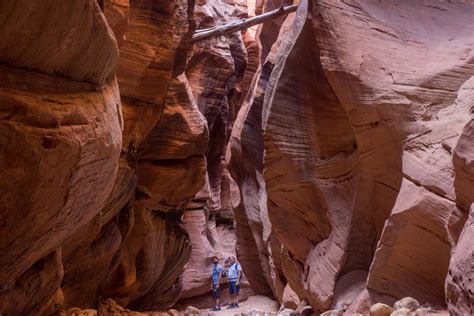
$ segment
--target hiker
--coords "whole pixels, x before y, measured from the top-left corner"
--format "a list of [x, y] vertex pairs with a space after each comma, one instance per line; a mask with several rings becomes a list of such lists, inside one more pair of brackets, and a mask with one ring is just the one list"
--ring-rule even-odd
[[231, 298], [231, 302], [228, 308], [237, 308], [239, 307], [238, 303], [240, 287], [240, 282], [242, 275], [242, 269], [240, 265], [236, 260], [234, 256], [229, 258], [230, 262], [230, 266], [227, 275], [228, 275], [229, 283], [229, 291]]
[[222, 277], [223, 272], [223, 268], [219, 265], [219, 259], [215, 254], [212, 258], [213, 265], [214, 264], [212, 272], [211, 283], [212, 297], [215, 301], [215, 306], [210, 310], [213, 311], [219, 311], [221, 310], [220, 305], [220, 285]]

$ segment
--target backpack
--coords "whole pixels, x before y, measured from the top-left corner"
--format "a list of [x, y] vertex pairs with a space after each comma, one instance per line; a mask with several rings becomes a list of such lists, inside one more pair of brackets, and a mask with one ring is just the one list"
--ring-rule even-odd
[[228, 275], [226, 271], [224, 269], [221, 273], [221, 284], [225, 284], [229, 282], [228, 279]]
[[234, 263], [230, 266], [229, 270], [233, 268], [236, 270], [238, 270], [239, 266], [240, 267], [239, 263], [236, 262]]

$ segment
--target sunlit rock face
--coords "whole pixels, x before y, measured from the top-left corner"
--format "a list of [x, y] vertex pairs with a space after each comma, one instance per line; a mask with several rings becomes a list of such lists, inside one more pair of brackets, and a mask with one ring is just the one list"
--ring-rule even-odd
[[[471, 77], [474, 73], [472, 52], [473, 40], [472, 4], [447, 3], [434, 6], [421, 2], [415, 5], [402, 2], [385, 5], [355, 1], [335, 3], [330, 1], [308, 3], [301, 1], [298, 12], [287, 17], [274, 43], [261, 43], [270, 46], [268, 55], [263, 54], [262, 72], [255, 81], [264, 81], [261, 90], [257, 88], [249, 111], [243, 125], [254, 129], [252, 142], [243, 147], [243, 132], [238, 133], [235, 125], [236, 142], [234, 159], [242, 159], [244, 152], [260, 155], [251, 171], [263, 170], [263, 179], [253, 180], [253, 190], [241, 181], [246, 170], [237, 164], [235, 177], [244, 200], [253, 191], [255, 203], [243, 207], [244, 214], [257, 207], [259, 227], [271, 227], [266, 230], [245, 228], [256, 221], [245, 218], [237, 228], [248, 232], [236, 241], [243, 253], [258, 248], [256, 239], [268, 248], [274, 235], [278, 248], [270, 256], [281, 274], [271, 273], [270, 285], [276, 281], [289, 284], [300, 298], [308, 301], [316, 310], [325, 311], [339, 303], [346, 303], [352, 312], [365, 312], [375, 300], [389, 301], [409, 295], [435, 307], [445, 308], [449, 290], [453, 300], [468, 306], [463, 293], [469, 293], [468, 282], [454, 286], [449, 278], [445, 284], [452, 251], [457, 254], [451, 260], [458, 274], [468, 261], [462, 251], [455, 248], [472, 202], [470, 190], [472, 186], [468, 147], [472, 100]], [[253, 274], [266, 275], [268, 264], [260, 263], [261, 270]], [[349, 287], [347, 281], [352, 278], [361, 284]], [[264, 225], [266, 213], [272, 226]], [[265, 73], [265, 64], [271, 62], [270, 70]], [[263, 94], [263, 107], [256, 101]], [[249, 240], [248, 231], [257, 232]]]
[[[474, 123], [473, 118], [466, 124], [458, 141], [453, 150], [454, 174], [455, 178], [454, 181], [456, 196], [456, 201], [460, 208], [464, 210], [470, 205], [470, 209], [468, 219], [465, 223], [462, 229], [461, 235], [452, 255], [449, 265], [448, 275], [446, 279], [446, 300], [449, 310], [454, 314], [470, 314], [474, 313], [474, 252], [472, 240], [474, 231], [474, 204], [474, 165], [473, 163], [474, 155], [472, 144], [474, 140]], [[464, 104], [470, 108], [472, 114], [474, 107], [474, 78], [471, 77], [461, 88], [458, 93], [457, 102]]]
[[474, 6], [467, 2], [393, 1], [388, 4], [369, 1], [299, 0], [298, 11], [251, 29], [194, 43], [190, 39], [195, 30], [212, 27], [293, 3], [289, 0], [171, 0], [134, 0], [16, 1], [6, 0], [0, 3], [0, 269], [0, 313], [7, 315], [51, 315], [64, 308], [105, 308], [105, 302], [137, 310], [165, 310], [174, 305], [210, 306], [209, 287], [211, 255], [220, 255], [223, 266], [227, 257], [237, 255], [245, 271], [242, 298], [253, 293], [275, 296], [285, 307], [310, 304], [317, 313], [343, 305], [347, 313], [367, 312], [374, 302], [390, 304], [407, 295], [433, 307], [448, 309], [455, 314], [473, 314], [472, 206], [474, 201], [473, 137], [474, 71]]
[[[205, 153], [207, 149], [208, 131], [204, 117], [199, 111], [187, 78], [184, 73], [186, 62], [186, 56], [193, 27], [190, 23], [193, 8], [188, 6], [188, 1], [104, 1], [104, 11], [120, 41], [120, 57], [117, 76], [121, 94], [124, 117], [124, 135], [121, 160], [124, 170], [124, 179], [116, 184], [118, 192], [126, 191], [130, 197], [116, 202], [118, 197], [110, 197], [114, 203], [108, 223], [102, 223], [101, 232], [109, 226], [114, 226], [116, 250], [108, 252], [108, 271], [100, 280], [96, 278], [97, 295], [114, 299], [118, 304], [139, 310], [154, 310], [168, 307], [174, 304], [181, 295], [182, 287], [180, 276], [191, 251], [188, 235], [181, 226], [181, 218], [186, 205], [204, 184], [206, 166]], [[72, 297], [65, 296], [72, 307], [83, 295], [78, 291], [71, 291]], [[76, 274], [78, 270], [73, 267], [72, 274]], [[72, 288], [79, 282], [73, 281]]]
[[[371, 232], [376, 236], [377, 246], [369, 270], [367, 289], [398, 298], [412, 296], [433, 306], [445, 306], [444, 286], [450, 254], [457, 241], [469, 208], [459, 202], [463, 189], [456, 189], [457, 167], [453, 159], [457, 145], [470, 118], [472, 103], [466, 95], [472, 95], [470, 79], [474, 72], [473, 55], [465, 49], [474, 45], [471, 35], [474, 26], [469, 16], [473, 9], [472, 4], [447, 4], [432, 7], [428, 2], [419, 4], [415, 7], [401, 1], [390, 6], [357, 4], [349, 9], [346, 5], [339, 8], [322, 5], [312, 9], [323, 12], [314, 27], [323, 34], [318, 42], [321, 47], [321, 57], [328, 79], [345, 108], [356, 136], [362, 179], [373, 178], [373, 192], [362, 191], [355, 201], [370, 201], [363, 207], [365, 212], [375, 213], [372, 224], [367, 222], [368, 215], [357, 220], [353, 229], [348, 255], [343, 272], [366, 267], [367, 254], [360, 251], [369, 247], [368, 236], [361, 238], [360, 231]], [[354, 14], [364, 13], [366, 24], [362, 27], [363, 21], [356, 25], [343, 14], [347, 9]], [[329, 27], [332, 17], [341, 17], [340, 25], [354, 25], [342, 34], [340, 26]], [[335, 40], [334, 35], [340, 39], [336, 56], [333, 51], [336, 45], [326, 45]], [[370, 32], [371, 36], [357, 37], [356, 29]], [[426, 32], [427, 27], [434, 27], [435, 32]], [[447, 19], [458, 22], [440, 24]], [[397, 189], [395, 198], [389, 187]], [[413, 21], [408, 27], [406, 19]], [[353, 37], [358, 38], [356, 46]]]
[[192, 32], [192, 9], [186, 1], [115, 1], [75, 1], [65, 5], [56, 1], [20, 3], [2, 2], [0, 17], [2, 45], [0, 50], [2, 87], [1, 181], [2, 229], [2, 266], [1, 313], [29, 315], [49, 314], [60, 308], [78, 307], [89, 308], [96, 304], [98, 296], [111, 297], [121, 304], [138, 309], [156, 309], [171, 306], [179, 297], [182, 289], [180, 275], [191, 251], [188, 234], [182, 228], [181, 219], [186, 203], [204, 186], [208, 130], [204, 117], [199, 111], [184, 71]]
[[[118, 55], [117, 44], [96, 1], [76, 1], [58, 6], [57, 1], [29, 2], [3, 1], [0, 5], [0, 56], [1, 64], [0, 116], [0, 203], [1, 249], [0, 262], [2, 286], [0, 294], [0, 314], [38, 315], [51, 313], [61, 304], [63, 296], [60, 285], [64, 272], [61, 247], [71, 235], [89, 223], [104, 207], [113, 188], [118, 171], [123, 125], [119, 92], [115, 77]], [[81, 29], [75, 26], [82, 23]]]

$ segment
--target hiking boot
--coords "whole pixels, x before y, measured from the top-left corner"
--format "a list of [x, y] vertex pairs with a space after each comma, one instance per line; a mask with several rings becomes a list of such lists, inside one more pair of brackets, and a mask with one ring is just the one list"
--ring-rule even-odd
[[233, 304], [233, 308], [238, 308], [241, 307], [237, 304], [239, 303], [234, 303], [236, 304]]
[[221, 310], [220, 307], [215, 306], [211, 308], [210, 311], [220, 311]]
[[232, 309], [234, 305], [233, 303], [230, 303], [227, 308], [228, 309]]

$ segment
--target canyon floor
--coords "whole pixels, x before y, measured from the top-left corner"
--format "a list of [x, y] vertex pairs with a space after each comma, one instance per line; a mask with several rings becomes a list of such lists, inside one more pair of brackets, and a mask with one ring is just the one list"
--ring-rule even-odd
[[251, 296], [246, 300], [239, 303], [239, 308], [227, 309], [227, 306], [222, 306], [221, 311], [213, 312], [208, 309], [200, 309], [202, 315], [208, 314], [212, 314], [222, 316], [232, 316], [238, 314], [251, 314], [252, 312], [256, 312], [262, 315], [261, 313], [267, 313], [278, 312], [280, 305], [278, 302], [266, 296], [257, 295], [255, 296]]

